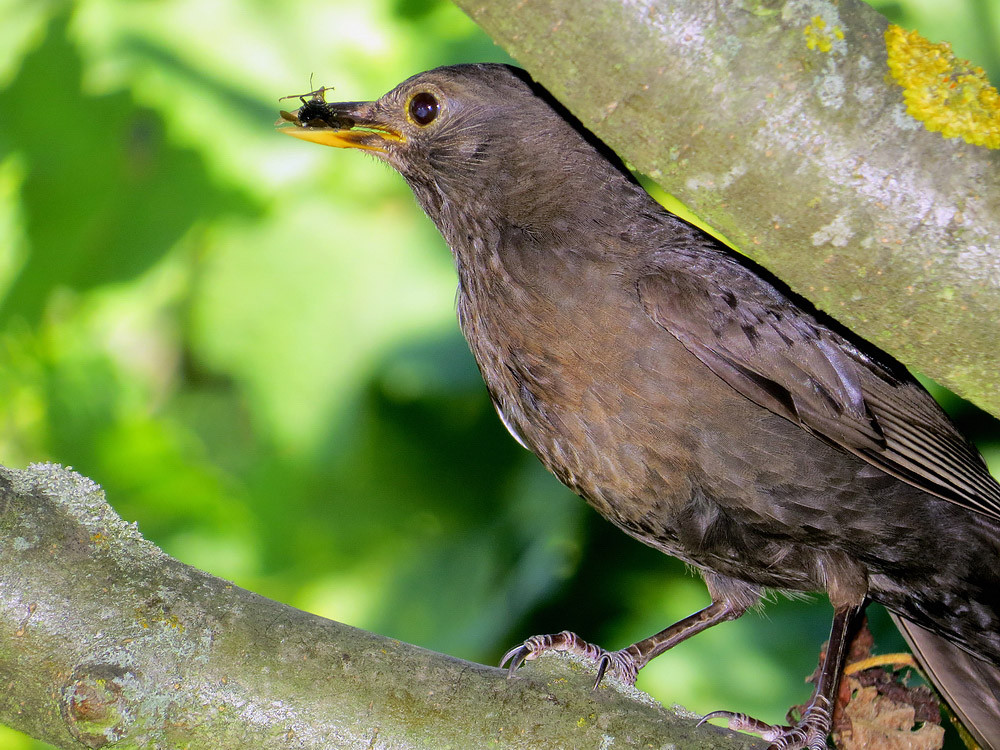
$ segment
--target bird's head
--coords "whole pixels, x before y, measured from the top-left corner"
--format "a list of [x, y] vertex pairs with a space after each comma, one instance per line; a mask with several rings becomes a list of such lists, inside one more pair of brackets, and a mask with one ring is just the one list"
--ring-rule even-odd
[[391, 165], [407, 180], [426, 212], [442, 227], [456, 218], [445, 215], [456, 205], [477, 205], [482, 216], [492, 214], [512, 224], [527, 226], [573, 224], [567, 210], [609, 183], [630, 179], [619, 161], [522, 70], [500, 64], [471, 64], [439, 68], [413, 76], [374, 102], [327, 103], [315, 95], [295, 113], [283, 112], [282, 132], [314, 143], [366, 151]]

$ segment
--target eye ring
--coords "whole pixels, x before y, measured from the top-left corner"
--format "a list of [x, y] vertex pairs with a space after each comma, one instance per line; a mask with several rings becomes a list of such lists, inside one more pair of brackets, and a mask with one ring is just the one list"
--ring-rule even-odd
[[437, 98], [432, 94], [428, 92], [419, 92], [410, 98], [407, 108], [408, 116], [413, 122], [422, 127], [427, 126], [436, 119], [440, 112], [441, 106]]

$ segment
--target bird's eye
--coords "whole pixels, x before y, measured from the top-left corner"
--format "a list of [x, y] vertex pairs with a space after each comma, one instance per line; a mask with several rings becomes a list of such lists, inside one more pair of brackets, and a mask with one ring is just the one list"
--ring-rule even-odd
[[425, 92], [415, 94], [410, 100], [408, 107], [410, 118], [420, 126], [425, 126], [432, 122], [438, 115], [440, 111], [440, 105], [436, 97], [429, 93]]

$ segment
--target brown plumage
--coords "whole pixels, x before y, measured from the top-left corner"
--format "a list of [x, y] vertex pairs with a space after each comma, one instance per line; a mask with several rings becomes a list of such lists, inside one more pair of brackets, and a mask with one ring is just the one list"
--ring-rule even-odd
[[[694, 633], [747, 611], [767, 589], [828, 592], [835, 614], [831, 645], [810, 708], [795, 727], [765, 727], [724, 712], [733, 725], [761, 730], [777, 748], [823, 747], [847, 641], [868, 599], [881, 602], [904, 621], [934, 675], [985, 747], [1000, 747], [1000, 490], [979, 455], [902, 365], [821, 314], [769, 274], [655, 204], [616, 158], [521, 70], [499, 65], [464, 65], [430, 71], [409, 79], [376, 102], [327, 104], [322, 123], [292, 121], [289, 133], [318, 143], [367, 150], [399, 170], [452, 249], [459, 279], [458, 318], [498, 412], [510, 431], [560, 479], [624, 532], [702, 571], [714, 603], [704, 610], [622, 651], [608, 652], [568, 633], [530, 638], [507, 654], [513, 668], [549, 647], [585, 653], [627, 681], [653, 657]], [[945, 684], [965, 667], [961, 691]]]

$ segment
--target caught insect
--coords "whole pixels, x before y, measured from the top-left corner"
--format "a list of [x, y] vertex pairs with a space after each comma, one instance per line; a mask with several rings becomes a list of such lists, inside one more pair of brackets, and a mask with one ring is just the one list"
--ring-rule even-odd
[[327, 127], [339, 129], [350, 128], [353, 124], [353, 120], [337, 113], [333, 106], [325, 102], [326, 92], [334, 88], [322, 86], [305, 94], [297, 94], [281, 97], [280, 101], [286, 99], [297, 98], [302, 102], [302, 106], [294, 112], [281, 110], [280, 115], [283, 120], [293, 123], [302, 127]]

